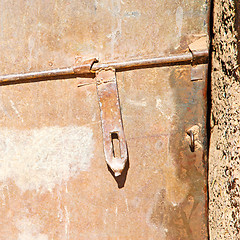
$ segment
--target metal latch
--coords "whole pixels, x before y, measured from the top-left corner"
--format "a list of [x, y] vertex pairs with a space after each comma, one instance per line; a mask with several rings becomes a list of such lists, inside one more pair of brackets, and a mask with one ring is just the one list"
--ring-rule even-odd
[[108, 69], [101, 69], [96, 72], [96, 82], [98, 98], [100, 108], [103, 136], [103, 141], [105, 157], [107, 163], [114, 173], [115, 176], [119, 176], [123, 170], [125, 166], [128, 156], [127, 145], [124, 133], [122, 120], [120, 106], [117, 84], [115, 69], [110, 68]]
[[[189, 48], [190, 52], [186, 53], [147, 59], [132, 60], [124, 62], [98, 63], [97, 59], [95, 58], [84, 61], [80, 59], [76, 59], [76, 65], [69, 67], [57, 69], [53, 69], [39, 72], [34, 72], [14, 74], [0, 76], [0, 85], [4, 85], [48, 80], [52, 79], [53, 80], [59, 77], [82, 76], [85, 74], [95, 74], [95, 81], [90, 81], [86, 84], [80, 84], [80, 86], [91, 84], [96, 82], [98, 96], [101, 115], [104, 151], [106, 160], [107, 163], [114, 173], [115, 176], [119, 176], [124, 168], [128, 158], [127, 144], [125, 139], [121, 114], [115, 69], [123, 71], [142, 68], [157, 67], [180, 65], [186, 65], [191, 64], [195, 66], [199, 64], [204, 64], [208, 63], [208, 49], [198, 42], [194, 44], [202, 46], [198, 49], [191, 46]], [[192, 71], [192, 80], [197, 80], [201, 78], [199, 71]]]

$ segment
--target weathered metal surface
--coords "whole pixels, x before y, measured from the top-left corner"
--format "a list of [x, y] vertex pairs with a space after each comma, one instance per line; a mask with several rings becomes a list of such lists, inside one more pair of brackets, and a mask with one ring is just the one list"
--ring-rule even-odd
[[206, 64], [202, 64], [200, 65], [196, 65], [192, 67], [191, 74], [191, 81], [195, 81], [204, 80], [206, 75], [207, 75], [208, 67]]
[[169, 66], [180, 65], [194, 64], [195, 65], [199, 63], [208, 63], [208, 51], [206, 46], [204, 51], [196, 51], [192, 53], [179, 54], [156, 58], [148, 59], [131, 60], [131, 61], [111, 63], [96, 63], [99, 61], [95, 58], [83, 61], [80, 57], [74, 67], [69, 67], [60, 69], [56, 69], [39, 72], [35, 72], [25, 73], [6, 75], [0, 76], [0, 83], [7, 84], [11, 84], [21, 83], [21, 81], [27, 82], [31, 82], [35, 80], [48, 80], [52, 77], [77, 76], [77, 75], [94, 73], [99, 70], [105, 68], [113, 68], [119, 70], [130, 70], [140, 68]]
[[[107, 169], [103, 149], [100, 113], [95, 84], [77, 87], [80, 81], [92, 81], [92, 76], [81, 79], [77, 78], [4, 86], [0, 86], [0, 183], [0, 239], [19, 240], [29, 240], [130, 239], [197, 240], [207, 239], [206, 184], [204, 149], [205, 109], [205, 81], [191, 81], [191, 65], [181, 65], [172, 67], [139, 69], [117, 72], [118, 86], [124, 129], [129, 149], [129, 162], [121, 176], [114, 178]], [[189, 0], [183, 1], [166, 0], [160, 1], [123, 1], [113, 0], [91, 1], [87, 0], [25, 1], [9, 1], [2, 0], [0, 4], [1, 15], [0, 20], [0, 75], [29, 71], [41, 71], [73, 66], [75, 56], [84, 56], [87, 60], [97, 56], [101, 63], [120, 62], [187, 53], [189, 44], [207, 34], [205, 23], [207, 19], [206, 2]], [[191, 152], [189, 145], [190, 139], [186, 132], [194, 127], [195, 133], [195, 151]]]
[[[115, 69], [102, 69], [97, 72], [96, 80], [98, 99], [99, 97], [99, 103], [101, 114], [101, 119], [103, 135], [103, 142], [106, 161], [114, 173], [115, 177], [121, 175], [127, 161], [128, 157], [127, 145], [124, 133], [121, 114], [120, 105], [117, 86], [117, 82], [115, 73]], [[115, 146], [114, 150], [114, 139], [116, 139], [116, 144], [119, 146]], [[120, 151], [117, 156], [117, 150]], [[120, 149], [116, 149], [117, 147]]]

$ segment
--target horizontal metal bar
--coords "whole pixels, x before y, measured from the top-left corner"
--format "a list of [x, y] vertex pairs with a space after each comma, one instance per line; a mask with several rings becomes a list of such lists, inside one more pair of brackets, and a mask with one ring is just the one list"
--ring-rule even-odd
[[113, 68], [119, 71], [122, 71], [136, 68], [157, 67], [179, 65], [195, 64], [199, 64], [208, 63], [208, 51], [207, 50], [203, 51], [200, 51], [192, 53], [190, 52], [182, 54], [173, 55], [162, 57], [147, 59], [134, 60], [122, 62], [108, 63], [103, 64], [99, 63], [91, 63], [85, 64], [78, 66], [63, 68], [44, 71], [15, 74], [7, 75], [0, 76], [0, 83], [8, 83], [12, 82], [16, 83], [21, 81], [28, 82], [36, 81], [37, 79], [41, 80], [49, 80], [49, 78], [55, 77], [72, 76], [77, 75], [94, 73], [100, 69], [107, 68]]
[[0, 82], [18, 81], [21, 80], [32, 80], [38, 78], [46, 78], [59, 76], [72, 75], [74, 74], [73, 68], [69, 67], [70, 68], [56, 69], [50, 70], [38, 72], [33, 72], [16, 74], [6, 75], [0, 76]]
[[138, 68], [150, 67], [159, 66], [157, 67], [169, 66], [185, 64], [192, 64], [194, 59], [194, 64], [203, 63], [207, 63], [208, 61], [208, 52], [207, 50], [205, 51], [200, 51], [192, 53], [188, 53], [175, 55], [167, 56], [157, 58], [147, 59], [134, 60], [123, 62], [101, 64], [101, 63], [94, 63], [91, 69], [93, 72], [103, 68], [113, 68], [119, 70]]

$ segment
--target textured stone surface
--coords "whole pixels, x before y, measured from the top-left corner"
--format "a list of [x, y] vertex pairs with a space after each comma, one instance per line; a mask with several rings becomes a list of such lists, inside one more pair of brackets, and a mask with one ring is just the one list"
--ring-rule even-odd
[[239, 156], [240, 144], [239, 139], [240, 127], [240, 88], [237, 61], [237, 41], [235, 27], [235, 10], [234, 1], [214, 1], [214, 26], [213, 30], [214, 34], [213, 42], [212, 69], [212, 104], [210, 154], [209, 163], [209, 214], [210, 234], [211, 240], [224, 239], [240, 239], [239, 224], [239, 195], [240, 185]]

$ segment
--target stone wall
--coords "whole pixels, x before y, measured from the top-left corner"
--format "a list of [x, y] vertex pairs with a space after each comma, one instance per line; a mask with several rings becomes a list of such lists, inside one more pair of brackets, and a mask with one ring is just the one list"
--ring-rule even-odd
[[240, 210], [239, 206], [240, 194], [240, 154], [240, 87], [237, 60], [237, 41], [235, 23], [235, 5], [234, 1], [228, 0], [220, 0], [214, 1], [213, 20], [213, 41], [211, 91], [212, 104], [211, 115], [211, 132], [210, 145], [209, 168], [209, 215], [210, 239], [240, 239], [240, 225], [239, 216]]

